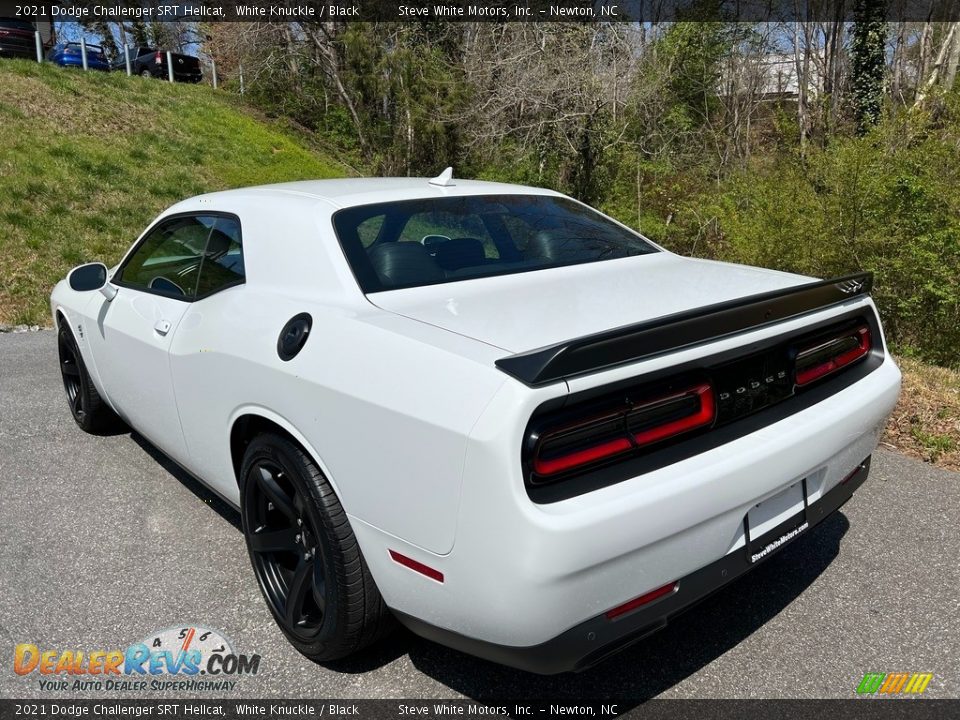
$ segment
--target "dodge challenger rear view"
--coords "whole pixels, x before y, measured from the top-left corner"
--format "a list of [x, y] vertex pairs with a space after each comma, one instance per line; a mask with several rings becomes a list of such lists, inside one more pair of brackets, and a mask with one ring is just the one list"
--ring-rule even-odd
[[64, 387], [75, 422], [94, 433], [123, 421], [239, 510], [254, 575], [278, 627], [298, 650], [319, 662], [344, 657], [378, 640], [396, 620], [425, 637], [494, 661], [544, 674], [583, 669], [660, 628], [690, 605], [771, 557], [840, 507], [864, 482], [880, 431], [898, 396], [901, 375], [886, 349], [867, 272], [825, 281], [756, 268], [679, 257], [579, 202], [546, 189], [453, 179], [449, 169], [437, 178], [310, 181], [213, 193], [180, 202], [159, 216], [112, 269], [98, 262], [75, 268], [51, 293]]

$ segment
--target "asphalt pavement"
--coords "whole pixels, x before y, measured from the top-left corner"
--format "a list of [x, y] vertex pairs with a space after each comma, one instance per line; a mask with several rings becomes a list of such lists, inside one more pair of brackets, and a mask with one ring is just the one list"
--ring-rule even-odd
[[[555, 677], [534, 676], [478, 660], [401, 632], [358, 659], [323, 667], [308, 661], [287, 644], [266, 610], [250, 570], [237, 515], [133, 432], [97, 438], [80, 432], [70, 417], [59, 376], [53, 331], [0, 334], [0, 697], [93, 697], [104, 693], [41, 690], [38, 672], [20, 677], [13, 672], [14, 647], [22, 642], [60, 651], [123, 648], [162, 628], [195, 625], [220, 630], [238, 652], [262, 656], [259, 673], [239, 679], [233, 691], [194, 696], [344, 698], [609, 699], [628, 704], [650, 698], [850, 698], [865, 672], [932, 672], [928, 697], [960, 697], [960, 476], [880, 449], [875, 456], [870, 479], [840, 512], [665, 629], [584, 674]], [[156, 691], [110, 693], [110, 695], [156, 697]]]

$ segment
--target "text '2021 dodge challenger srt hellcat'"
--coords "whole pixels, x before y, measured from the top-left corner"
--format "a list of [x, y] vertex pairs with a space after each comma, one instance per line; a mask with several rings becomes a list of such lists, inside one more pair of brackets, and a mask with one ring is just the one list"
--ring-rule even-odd
[[437, 178], [323, 180], [232, 190], [188, 199], [161, 213], [113, 269], [97, 263], [77, 267], [51, 293], [64, 384], [74, 419], [91, 432], [122, 420], [239, 510], [256, 579], [276, 623], [297, 650], [321, 662], [352, 654], [384, 635], [395, 618], [420, 635], [498, 662], [541, 673], [581, 670], [665, 625], [670, 618], [772, 555], [841, 506], [866, 479], [871, 455], [899, 393], [900, 373], [887, 351], [866, 273], [825, 281], [750, 267], [679, 257], [580, 202], [544, 189], [453, 179], [449, 170]]

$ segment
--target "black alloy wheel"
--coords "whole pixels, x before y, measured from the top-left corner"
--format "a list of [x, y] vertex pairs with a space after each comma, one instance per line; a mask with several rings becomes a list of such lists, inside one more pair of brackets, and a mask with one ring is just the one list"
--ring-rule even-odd
[[245, 504], [248, 543], [254, 568], [262, 590], [274, 615], [282, 619], [287, 630], [304, 641], [314, 639], [322, 628], [326, 606], [325, 572], [319, 533], [307, 508], [308, 501], [296, 489], [278, 464], [267, 460], [259, 460], [245, 480], [249, 486]]
[[61, 374], [64, 387], [72, 414], [77, 422], [81, 424], [85, 413], [83, 406], [83, 394], [81, 380], [81, 366], [78, 359], [79, 352], [73, 345], [72, 338], [62, 331], [58, 333], [58, 346]]
[[240, 474], [242, 524], [255, 577], [273, 617], [291, 644], [307, 657], [319, 662], [335, 660], [351, 655], [376, 641], [392, 629], [394, 622], [369, 571], [344, 510], [330, 483], [307, 453], [288, 437], [266, 432], [253, 438], [246, 449]]
[[110, 408], [104, 403], [86, 369], [82, 355], [66, 320], [61, 319], [58, 331], [58, 351], [62, 381], [70, 410], [75, 421], [85, 432], [98, 433], [122, 428], [123, 424]]

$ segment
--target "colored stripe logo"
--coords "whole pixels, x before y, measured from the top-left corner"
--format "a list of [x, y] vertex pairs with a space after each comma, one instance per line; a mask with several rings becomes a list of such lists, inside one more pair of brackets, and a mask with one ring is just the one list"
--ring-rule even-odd
[[933, 677], [933, 673], [918, 673], [897, 672], [893, 673], [866, 673], [856, 690], [857, 694], [863, 695], [870, 694], [892, 695], [899, 694], [920, 694], [925, 691]]

